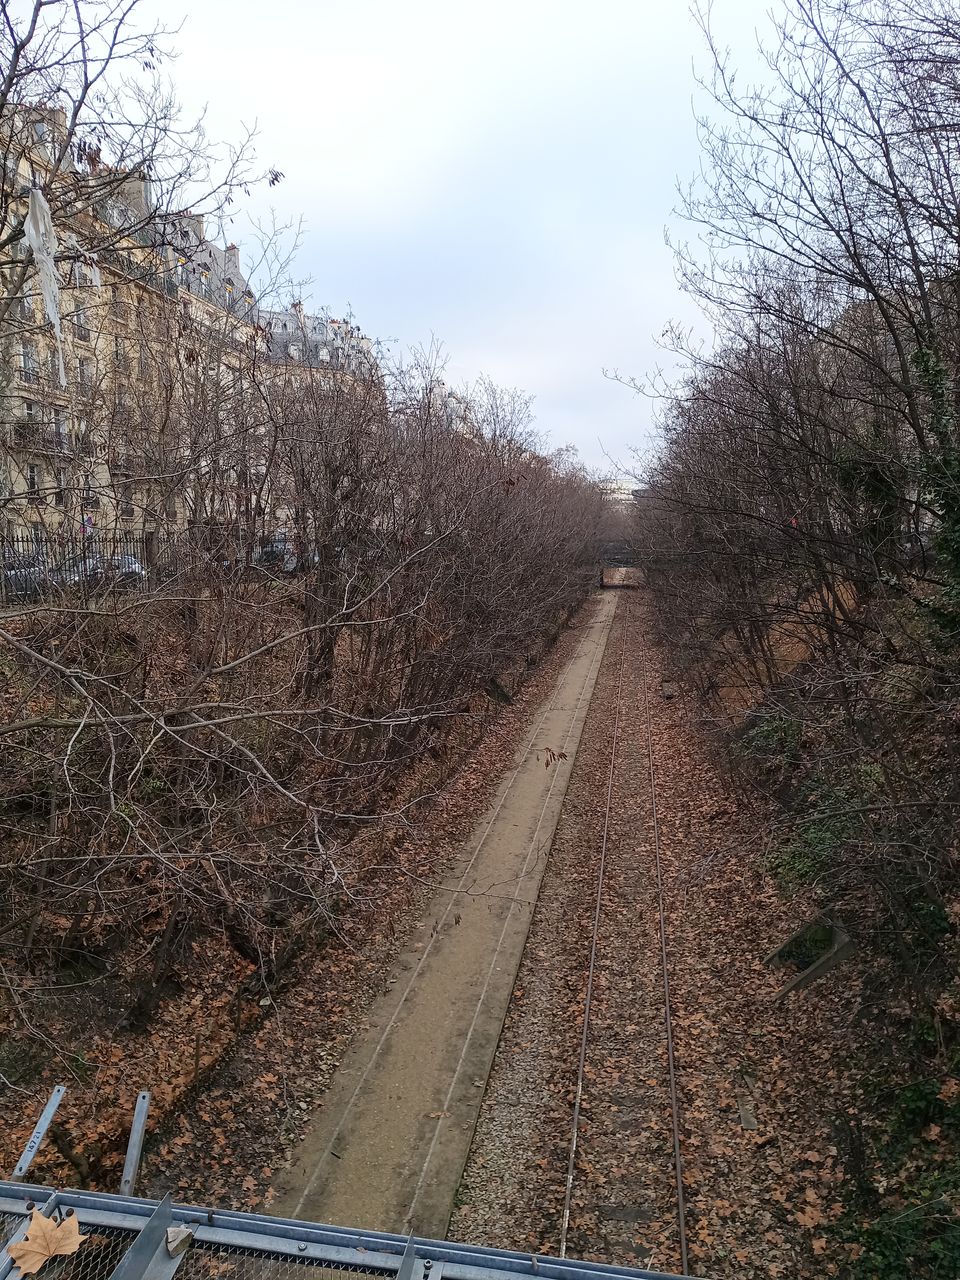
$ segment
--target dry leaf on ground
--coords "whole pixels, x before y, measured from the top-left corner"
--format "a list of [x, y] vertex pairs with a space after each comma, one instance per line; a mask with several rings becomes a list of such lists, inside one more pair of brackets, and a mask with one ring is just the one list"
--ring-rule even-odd
[[33, 1208], [28, 1230], [23, 1240], [7, 1245], [7, 1252], [23, 1275], [35, 1274], [52, 1257], [73, 1254], [87, 1237], [80, 1234], [78, 1220], [75, 1214], [65, 1217], [58, 1223], [44, 1216], [39, 1209]]

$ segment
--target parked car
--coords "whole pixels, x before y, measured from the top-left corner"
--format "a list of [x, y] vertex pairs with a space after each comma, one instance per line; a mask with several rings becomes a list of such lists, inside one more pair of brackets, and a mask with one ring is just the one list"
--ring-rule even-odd
[[61, 590], [82, 588], [89, 592], [106, 589], [120, 591], [136, 589], [145, 585], [147, 578], [146, 572], [138, 559], [130, 554], [107, 555], [92, 549], [68, 558], [50, 572], [50, 581]]
[[31, 601], [37, 599], [42, 595], [43, 587], [49, 571], [45, 556], [40, 552], [27, 554], [9, 549], [3, 551], [2, 568], [2, 603]]
[[292, 574], [306, 571], [315, 566], [318, 558], [315, 550], [298, 551], [293, 542], [282, 538], [268, 540], [262, 543], [254, 555], [252, 562], [255, 567], [271, 573]]

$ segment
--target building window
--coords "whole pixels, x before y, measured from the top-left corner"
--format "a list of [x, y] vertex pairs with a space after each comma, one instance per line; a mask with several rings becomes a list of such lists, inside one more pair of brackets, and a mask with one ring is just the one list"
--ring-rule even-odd
[[79, 307], [73, 311], [72, 321], [75, 336], [78, 341], [86, 343], [91, 342], [91, 332], [88, 326], [86, 311]]
[[89, 393], [93, 387], [93, 368], [92, 361], [86, 357], [79, 357], [77, 360], [77, 372], [79, 385], [82, 392]]
[[91, 477], [87, 476], [84, 480], [81, 498], [81, 503], [83, 507], [93, 509], [99, 508], [100, 504], [100, 497], [94, 485]]
[[26, 488], [28, 500], [32, 502], [39, 502], [40, 498], [40, 494], [41, 474], [39, 465], [34, 463], [28, 463], [25, 470]]
[[66, 410], [61, 408], [55, 408], [53, 412], [53, 434], [55, 447], [61, 451], [68, 451], [70, 435], [69, 430], [69, 418]]
[[62, 507], [65, 505], [67, 481], [66, 471], [62, 468], [58, 468], [55, 473], [56, 486], [54, 493], [54, 505]]
[[121, 518], [128, 519], [134, 517], [134, 490], [132, 482], [126, 481], [120, 485], [118, 507], [118, 513]]
[[48, 160], [51, 158], [50, 137], [50, 132], [48, 122], [44, 120], [35, 120], [33, 127], [37, 151], [41, 157]]
[[73, 432], [73, 449], [79, 455], [90, 457], [94, 455], [94, 443], [91, 425], [82, 417], [79, 424], [75, 424]]
[[40, 369], [36, 346], [32, 343], [24, 342], [21, 348], [21, 378], [24, 383], [32, 385], [38, 385], [40, 381]]
[[38, 404], [31, 400], [23, 400], [23, 417], [25, 422], [32, 423], [37, 423], [40, 419], [40, 414]]

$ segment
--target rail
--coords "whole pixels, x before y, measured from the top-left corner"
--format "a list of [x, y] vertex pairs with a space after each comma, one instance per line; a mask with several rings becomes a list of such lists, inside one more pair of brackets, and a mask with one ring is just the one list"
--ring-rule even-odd
[[688, 1270], [688, 1250], [686, 1234], [682, 1155], [680, 1141], [680, 1129], [676, 1063], [672, 1022], [665, 898], [662, 870], [659, 825], [656, 797], [655, 761], [645, 652], [641, 649], [641, 677], [644, 695], [644, 710], [648, 755], [652, 829], [659, 910], [659, 925], [664, 1001], [665, 1032], [667, 1048], [674, 1167], [676, 1184], [678, 1228], [682, 1272]]
[[585, 1070], [596, 963], [598, 937], [605, 875], [610, 813], [619, 733], [623, 679], [626, 651], [626, 624], [622, 629], [621, 646], [614, 726], [607, 785], [603, 830], [601, 844], [584, 1010], [569, 1148], [559, 1246], [560, 1257], [565, 1257], [569, 1227]]
[[[662, 869], [659, 822], [656, 795], [656, 778], [646, 656], [641, 648], [641, 680], [643, 688], [643, 712], [646, 732], [652, 837], [658, 906], [660, 952], [664, 1005], [664, 1028], [666, 1041], [672, 1137], [672, 1154], [676, 1189], [678, 1238], [682, 1273], [688, 1272], [688, 1252], [676, 1061], [672, 1019], [665, 892]], [[607, 866], [608, 835], [619, 744], [628, 622], [625, 617], [622, 628], [613, 735], [611, 746], [591, 937], [586, 990], [572, 1118], [559, 1245], [560, 1258], [565, 1257], [569, 1231], [593, 996], [602, 902]]]

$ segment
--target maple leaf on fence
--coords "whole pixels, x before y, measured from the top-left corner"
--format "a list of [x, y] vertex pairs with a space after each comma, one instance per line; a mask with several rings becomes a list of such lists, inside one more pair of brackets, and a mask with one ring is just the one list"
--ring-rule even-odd
[[23, 1275], [35, 1274], [52, 1257], [73, 1254], [87, 1237], [80, 1234], [78, 1220], [75, 1214], [66, 1215], [59, 1223], [43, 1216], [39, 1209], [34, 1208], [24, 1240], [7, 1245], [7, 1252]]

